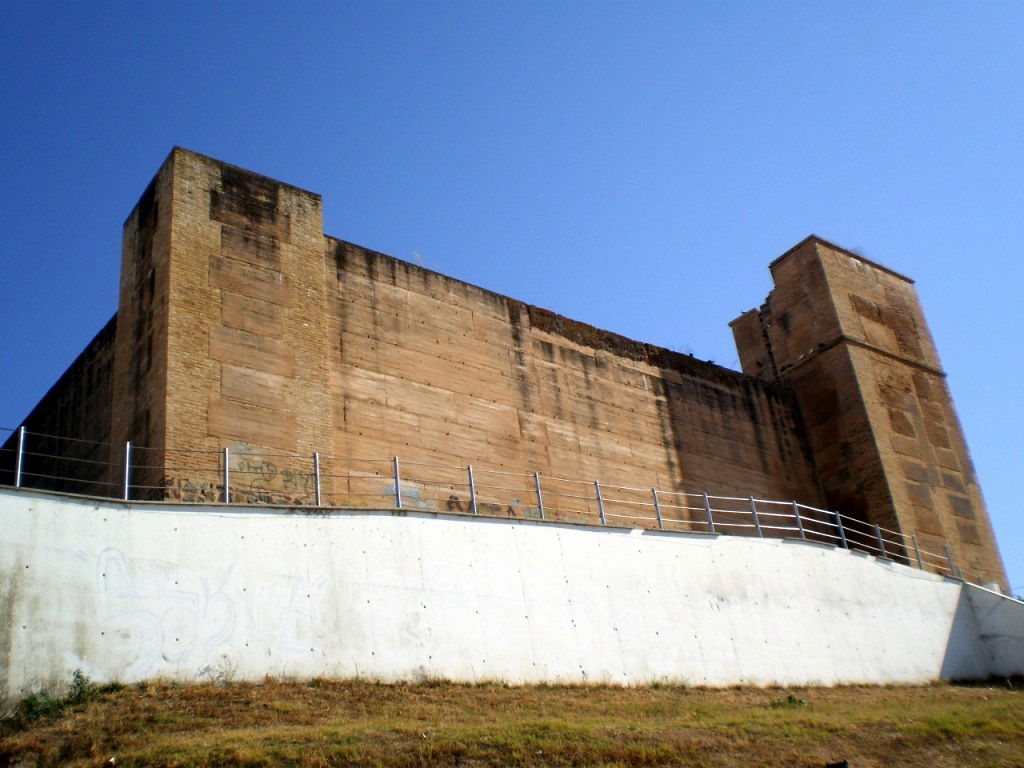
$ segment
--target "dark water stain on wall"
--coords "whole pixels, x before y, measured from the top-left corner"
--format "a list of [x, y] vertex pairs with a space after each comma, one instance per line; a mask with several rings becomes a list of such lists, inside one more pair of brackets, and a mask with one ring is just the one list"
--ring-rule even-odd
[[512, 343], [513, 377], [515, 381], [522, 408], [533, 413], [533, 394], [531, 390], [531, 378], [526, 343], [526, 335], [522, 321], [522, 309], [524, 305], [514, 300], [509, 300], [506, 305], [507, 316], [510, 327]]

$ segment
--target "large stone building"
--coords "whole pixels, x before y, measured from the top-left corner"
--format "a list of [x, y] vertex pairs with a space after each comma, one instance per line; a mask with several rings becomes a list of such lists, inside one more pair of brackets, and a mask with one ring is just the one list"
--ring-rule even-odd
[[[361, 458], [401, 456], [425, 473], [473, 462], [493, 470], [567, 478], [599, 478], [606, 484], [797, 501], [915, 536], [932, 551], [949, 550], [972, 580], [1007, 582], [978, 485], [912, 280], [813, 236], [771, 264], [775, 287], [764, 306], [733, 321], [744, 374], [618, 336], [323, 234], [320, 196], [188, 151], [174, 149], [125, 223], [118, 312], [23, 423], [31, 433], [87, 441], [37, 444], [34, 452], [79, 459], [74, 477], [94, 492], [117, 487], [125, 468], [120, 446], [133, 443], [130, 482], [135, 496], [216, 501], [222, 490], [216, 460], [227, 447], [243, 498], [246, 471], [259, 475], [261, 499], [302, 504], [309, 500], [308, 456], [317, 453], [337, 468]], [[357, 476], [328, 468], [322, 476], [329, 504], [358, 504]]]

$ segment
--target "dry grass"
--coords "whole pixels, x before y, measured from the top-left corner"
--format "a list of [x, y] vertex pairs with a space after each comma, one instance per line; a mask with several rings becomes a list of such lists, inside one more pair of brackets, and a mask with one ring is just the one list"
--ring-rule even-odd
[[0, 727], [0, 766], [89, 765], [146, 766], [783, 766], [820, 766], [846, 758], [854, 768], [873, 766], [1024, 766], [1024, 693], [1007, 685], [704, 690], [673, 687], [638, 688], [469, 686], [448, 684], [390, 685], [350, 682], [266, 683], [182, 686], [162, 682], [95, 693], [87, 700], [19, 725], [9, 720]]

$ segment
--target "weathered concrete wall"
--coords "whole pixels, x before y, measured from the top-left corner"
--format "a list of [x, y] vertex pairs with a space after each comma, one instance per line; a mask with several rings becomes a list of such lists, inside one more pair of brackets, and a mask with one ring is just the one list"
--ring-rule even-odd
[[966, 593], [960, 583], [852, 552], [802, 542], [602, 529], [540, 522], [392, 512], [311, 513], [264, 507], [197, 507], [95, 501], [0, 489], [0, 696], [7, 698], [66, 681], [77, 667], [96, 680], [181, 679], [335, 676], [393, 680], [439, 677], [465, 681], [646, 683], [666, 680], [694, 685], [771, 684], [906, 683], [1024, 672], [1024, 604], [983, 590]]
[[1018, 601], [1008, 600], [1001, 594], [973, 585], [965, 585], [963, 591], [978, 628], [978, 635], [981, 641], [983, 660], [990, 675], [999, 676], [1020, 675], [1021, 659], [1024, 654], [1024, 611]]
[[828, 506], [916, 537], [927, 550], [939, 551], [948, 544], [968, 577], [981, 583], [996, 582], [1009, 588], [981, 493], [933, 341], [911, 279], [812, 236], [771, 265], [775, 286], [761, 310], [748, 312], [732, 323], [744, 372], [792, 385], [798, 397]]

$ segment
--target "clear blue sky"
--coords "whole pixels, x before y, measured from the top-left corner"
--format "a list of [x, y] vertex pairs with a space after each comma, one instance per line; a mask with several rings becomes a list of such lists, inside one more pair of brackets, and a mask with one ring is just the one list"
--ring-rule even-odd
[[326, 232], [629, 336], [737, 367], [728, 321], [762, 301], [770, 287], [767, 263], [812, 231], [915, 278], [970, 445], [1013, 587], [1024, 592], [1022, 333], [1024, 326], [1024, 2], [531, 3], [475, 2], [255, 3], [6, 3], [0, 38], [0, 222], [3, 307], [0, 313], [0, 426], [15, 426], [114, 311], [122, 223], [172, 145], [181, 145], [323, 194]]

